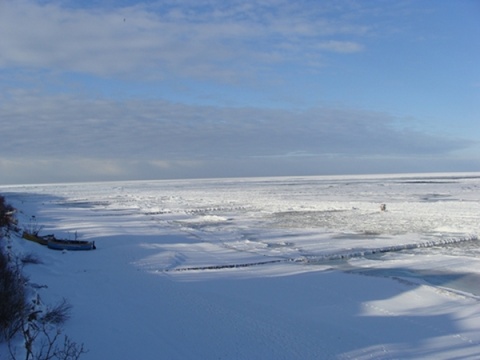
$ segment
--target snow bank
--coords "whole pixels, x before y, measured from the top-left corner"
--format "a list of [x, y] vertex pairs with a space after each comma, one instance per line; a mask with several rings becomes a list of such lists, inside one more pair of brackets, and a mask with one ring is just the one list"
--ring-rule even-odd
[[[37, 254], [44, 262], [39, 265], [29, 265], [26, 269], [44, 301], [54, 303], [65, 296], [73, 306], [73, 314], [65, 330], [76, 342], [84, 342], [89, 351], [82, 359], [254, 359], [385, 359], [398, 358], [427, 359], [480, 358], [479, 248], [480, 176], [475, 174], [442, 174], [444, 175], [329, 178], [323, 177], [169, 181], [2, 187], [0, 191], [18, 209], [20, 222], [25, 225], [33, 214], [45, 226], [44, 232], [66, 237], [78, 232], [80, 239], [95, 240], [98, 250], [87, 252], [55, 252], [17, 237], [12, 238], [16, 251]], [[379, 208], [382, 203], [388, 204], [385, 212]]]

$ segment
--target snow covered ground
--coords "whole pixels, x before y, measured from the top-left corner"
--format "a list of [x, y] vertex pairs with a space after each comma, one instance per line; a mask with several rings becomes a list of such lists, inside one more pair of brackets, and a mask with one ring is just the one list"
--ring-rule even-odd
[[381, 176], [261, 178], [66, 184], [58, 185], [0, 186], [0, 191], [19, 211], [20, 224], [27, 227], [33, 216], [44, 228], [41, 233], [96, 241], [97, 250], [86, 252], [58, 252], [12, 236], [13, 247], [19, 252], [39, 254], [44, 263], [25, 267], [32, 282], [46, 286], [38, 290], [44, 302], [55, 302], [65, 297], [73, 305], [72, 318], [66, 325], [67, 334], [90, 349], [81, 359], [474, 359], [480, 358], [480, 232], [480, 174], [414, 174]]

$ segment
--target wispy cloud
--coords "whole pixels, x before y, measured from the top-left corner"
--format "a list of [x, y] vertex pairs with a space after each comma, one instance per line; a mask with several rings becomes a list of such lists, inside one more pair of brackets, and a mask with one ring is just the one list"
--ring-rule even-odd
[[329, 41], [326, 41], [318, 44], [317, 47], [320, 49], [328, 50], [330, 51], [344, 53], [352, 53], [361, 51], [365, 48], [361, 44], [349, 41], [338, 41], [333, 40]]
[[0, 108], [0, 117], [9, 119], [2, 128], [3, 134], [8, 134], [11, 141], [0, 143], [1, 154], [22, 154], [32, 156], [69, 156], [78, 155], [108, 159], [118, 157], [122, 159], [168, 161], [254, 156], [276, 156], [291, 154], [322, 154], [329, 153], [353, 155], [378, 154], [388, 155], [405, 154], [442, 154], [468, 146], [465, 142], [433, 136], [395, 127], [395, 118], [387, 114], [352, 109], [320, 108], [298, 111], [252, 108], [236, 108], [186, 105], [157, 100], [128, 100], [120, 102], [111, 100], [89, 100], [67, 95], [47, 96], [22, 92], [10, 95]]
[[0, 30], [3, 35], [0, 45], [0, 66], [54, 68], [60, 71], [84, 72], [104, 76], [124, 74], [154, 78], [161, 78], [173, 72], [178, 75], [229, 80], [242, 77], [249, 72], [258, 73], [263, 65], [271, 61], [304, 63], [306, 57], [321, 57], [324, 52], [351, 53], [361, 51], [365, 47], [358, 41], [368, 27], [340, 17], [333, 17], [329, 6], [310, 3], [297, 4], [289, 1], [235, 1], [226, 3], [222, 1], [200, 2], [179, 1], [143, 4], [118, 8], [75, 8], [64, 6], [57, 2], [47, 2], [41, 3], [24, 0], [15, 1], [7, 0], [0, 5]]

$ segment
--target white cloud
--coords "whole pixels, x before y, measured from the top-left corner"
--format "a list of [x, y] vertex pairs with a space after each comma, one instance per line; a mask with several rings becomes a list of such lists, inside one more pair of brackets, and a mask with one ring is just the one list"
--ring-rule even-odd
[[468, 147], [470, 143], [425, 134], [396, 127], [395, 118], [387, 114], [354, 109], [320, 108], [300, 111], [246, 107], [238, 108], [188, 105], [156, 100], [94, 100], [66, 95], [48, 95], [23, 91], [0, 95], [0, 117], [2, 121], [2, 140], [0, 144], [0, 183], [22, 183], [195, 177], [250, 176], [337, 173], [397, 171], [420, 171], [458, 169], [466, 164], [454, 156], [454, 152]]
[[[6, 0], [0, 6], [0, 32], [5, 35], [0, 43], [0, 67], [50, 68], [59, 71], [83, 72], [103, 76], [140, 76], [152, 78], [161, 78], [173, 72], [178, 76], [195, 76], [201, 78], [214, 78], [229, 81], [233, 78], [239, 79], [249, 72], [257, 72], [273, 58], [275, 62], [290, 61], [308, 64], [303, 57], [307, 51], [313, 57], [312, 51], [319, 57], [325, 50], [346, 53], [359, 51], [364, 47], [356, 40], [365, 30], [365, 25], [359, 25], [340, 18], [328, 19], [324, 13], [328, 6], [311, 3], [296, 4], [288, 1], [270, 2], [258, 1], [242, 2], [166, 2], [155, 6], [143, 4], [129, 7], [85, 9], [62, 6], [56, 2], [41, 3], [25, 0]], [[338, 35], [350, 37], [351, 41], [334, 39]], [[290, 43], [290, 51], [285, 47], [285, 43]]]
[[6, 99], [0, 98], [0, 116], [4, 121], [2, 131], [9, 139], [0, 143], [0, 151], [4, 154], [20, 154], [32, 156], [77, 156], [105, 158], [139, 159], [161, 161], [156, 165], [167, 166], [163, 161], [203, 160], [209, 158], [235, 158], [249, 156], [276, 156], [290, 153], [321, 154], [329, 153], [344, 154], [440, 154], [467, 147], [467, 143], [428, 135], [410, 130], [401, 130], [395, 127], [395, 119], [387, 114], [352, 109], [320, 108], [301, 111], [293, 111], [274, 109], [236, 108], [186, 105], [157, 100], [90, 100], [66, 95], [50, 96], [22, 92], [12, 94]]
[[319, 43], [317, 46], [318, 48], [341, 53], [351, 53], [358, 52], [364, 50], [364, 46], [358, 43], [350, 41], [340, 41], [330, 40], [332, 41], [327, 41]]

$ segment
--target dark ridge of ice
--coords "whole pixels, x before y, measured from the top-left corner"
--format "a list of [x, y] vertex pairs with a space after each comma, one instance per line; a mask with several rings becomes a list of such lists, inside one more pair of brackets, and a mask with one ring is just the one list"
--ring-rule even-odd
[[323, 255], [307, 256], [298, 259], [299, 262], [312, 263], [316, 263], [328, 260], [337, 260], [368, 256], [370, 255], [407, 250], [422, 248], [427, 248], [461, 243], [474, 241], [478, 241], [478, 237], [474, 235], [464, 237], [433, 240], [419, 243], [403, 244], [391, 246], [363, 249], [356, 249], [328, 254]]
[[335, 260], [343, 260], [358, 257], [362, 257], [377, 254], [407, 250], [421, 248], [425, 248], [455, 244], [466, 242], [477, 241], [478, 237], [476, 235], [466, 236], [467, 237], [442, 239], [419, 243], [407, 244], [368, 249], [345, 251], [317, 256], [305, 256], [294, 258], [280, 259], [258, 262], [246, 263], [226, 264], [210, 265], [179, 268], [164, 271], [174, 271], [178, 272], [183, 271], [196, 271], [215, 270], [233, 268], [241, 268], [264, 265], [285, 262], [293, 262], [311, 264]]

